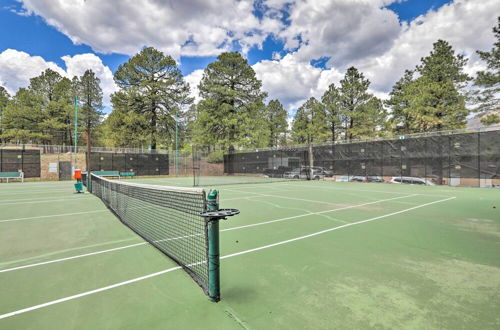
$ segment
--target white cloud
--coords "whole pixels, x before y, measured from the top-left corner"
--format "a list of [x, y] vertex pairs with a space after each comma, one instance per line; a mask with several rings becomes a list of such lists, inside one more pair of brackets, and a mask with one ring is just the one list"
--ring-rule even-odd
[[204, 70], [200, 69], [192, 72], [188, 75], [184, 77], [184, 80], [189, 83], [190, 87], [191, 96], [195, 98], [195, 102], [199, 102], [200, 100], [198, 86], [203, 76], [203, 74]]
[[391, 47], [400, 30], [399, 20], [395, 13], [382, 7], [384, 1], [372, 0], [362, 0], [358, 1], [346, 0], [311, 0], [307, 1], [297, 1], [290, 11], [291, 25], [279, 34], [285, 41], [285, 47], [290, 50], [299, 47], [296, 56], [301, 60], [308, 61], [325, 56], [330, 57], [329, 66], [343, 66], [358, 59], [381, 54]]
[[[289, 109], [296, 108], [311, 96], [320, 97], [330, 83], [338, 83], [348, 66], [356, 66], [372, 82], [371, 89], [378, 97], [385, 97], [393, 84], [401, 77], [405, 69], [413, 69], [423, 56], [428, 55], [435, 40], [442, 39], [449, 41], [457, 52], [465, 54], [470, 60], [466, 70], [471, 74], [484, 66], [475, 55], [475, 49], [490, 49], [493, 42], [492, 26], [495, 26], [498, 13], [498, 0], [456, 0], [436, 10], [432, 10], [409, 23], [400, 23], [396, 14], [383, 6], [404, 0], [266, 0], [259, 1], [241, 0], [132, 1], [36, 0], [20, 0], [28, 13], [39, 15], [75, 42], [89, 45], [98, 52], [134, 54], [144, 46], [153, 46], [178, 59], [181, 55], [198, 56], [216, 55], [225, 50], [233, 49], [234, 43], [238, 43], [244, 52], [255, 46], [260, 47], [267, 36], [271, 34], [284, 42], [290, 53], [276, 52], [270, 60], [261, 61], [253, 66], [270, 98], [278, 98]], [[9, 91], [17, 89], [48, 66], [58, 67], [54, 64], [24, 53], [22, 60], [12, 60], [16, 55], [3, 52], [0, 56], [0, 83], [8, 84]], [[101, 63], [88, 56], [64, 57], [69, 72], [90, 65], [96, 73], [102, 67], [100, 78], [111, 92], [114, 88], [110, 74]], [[197, 86], [202, 76], [202, 70], [197, 70], [185, 77], [191, 85], [193, 94], [197, 95]], [[310, 65], [311, 59], [329, 58], [326, 70]], [[252, 13], [255, 7], [265, 11], [263, 18], [259, 19]], [[281, 20], [286, 13], [290, 26], [285, 26]], [[32, 69], [23, 69], [25, 60]]]
[[[380, 98], [386, 98], [392, 86], [403, 74], [405, 69], [412, 69], [420, 62], [420, 58], [429, 54], [435, 41], [443, 39], [451, 43], [456, 52], [464, 54], [470, 60], [465, 71], [472, 75], [484, 66], [475, 53], [476, 49], [490, 49], [494, 41], [491, 29], [496, 25], [498, 2], [494, 0], [481, 0], [481, 5], [471, 0], [457, 0], [434, 11], [430, 11], [409, 23], [395, 24], [395, 14], [381, 7], [382, 1], [375, 0], [343, 1], [334, 0], [330, 1], [300, 1], [291, 8], [292, 26], [280, 34], [291, 48], [299, 46], [299, 41], [293, 37], [300, 34], [303, 43], [296, 51], [274, 61], [263, 61], [253, 66], [270, 97], [279, 99], [291, 108], [296, 108], [312, 96], [318, 97], [325, 91], [329, 84], [338, 83], [348, 66], [356, 66], [372, 83], [370, 91]], [[331, 68], [324, 70], [311, 66], [310, 60], [329, 56]], [[282, 7], [283, 1], [273, 0], [277, 9]]]
[[379, 91], [389, 91], [392, 86], [402, 75], [405, 69], [412, 69], [420, 62], [420, 58], [428, 55], [432, 49], [432, 44], [440, 38], [449, 42], [456, 52], [463, 54], [470, 59], [466, 71], [470, 74], [474, 74], [478, 68], [482, 68], [484, 64], [479, 62], [475, 51], [479, 49], [490, 49], [494, 41], [492, 29], [495, 25], [498, 12], [498, 2], [494, 0], [483, 0], [479, 6], [477, 2], [466, 0], [457, 0], [435, 11], [431, 11], [417, 18], [408, 25], [404, 25], [401, 32], [389, 50], [381, 55], [356, 61], [352, 63], [362, 70], [373, 83], [372, 88]]
[[110, 95], [118, 89], [114, 82], [113, 78], [113, 74], [109, 68], [103, 64], [101, 59], [97, 56], [93, 54], [88, 53], [86, 54], [79, 54], [72, 57], [70, 56], [63, 56], [62, 58], [66, 65], [66, 76], [70, 78], [74, 76], [82, 76], [86, 70], [91, 69], [100, 80], [100, 85], [103, 92], [103, 103], [108, 106], [110, 105]]
[[145, 46], [153, 46], [178, 59], [180, 55], [203, 56], [216, 55], [232, 46], [232, 42], [239, 42], [244, 51], [255, 45], [260, 45], [267, 34], [278, 32], [283, 26], [280, 20], [266, 15], [260, 20], [252, 13], [254, 4], [252, 0], [223, 0], [213, 1], [201, 0], [167, 1], [154, 0], [144, 1], [95, 1], [73, 0], [21, 0], [26, 11], [43, 17], [49, 25], [53, 26], [66, 35], [75, 43], [90, 45], [95, 51], [103, 53], [122, 53], [132, 55]]
[[100, 58], [93, 54], [81, 54], [73, 56], [63, 56], [62, 58], [66, 65], [66, 71], [55, 63], [46, 61], [41, 56], [32, 56], [28, 53], [12, 49], [8, 49], [0, 53], [0, 85], [4, 85], [11, 95], [15, 94], [19, 88], [28, 86], [31, 78], [38, 76], [45, 70], [49, 68], [70, 79], [76, 75], [80, 76], [88, 69], [92, 69], [100, 80], [104, 98], [103, 102], [105, 106], [110, 106], [110, 94], [116, 90], [111, 70], [103, 64]]
[[15, 94], [20, 87], [28, 87], [30, 79], [38, 75], [45, 70], [49, 68], [62, 74], [66, 73], [53, 62], [48, 62], [39, 56], [32, 56], [27, 53], [11, 49], [5, 49], [0, 55], [0, 85], [4, 86], [11, 95]]
[[324, 70], [314, 67], [308, 63], [297, 61], [297, 55], [295, 53], [284, 56], [280, 61], [267, 60], [257, 63], [252, 67], [256, 72], [257, 77], [263, 81], [263, 89], [269, 93], [269, 99], [277, 99], [281, 101], [287, 109], [294, 109], [301, 105], [306, 99], [312, 96], [319, 98], [330, 84], [334, 82], [338, 83], [342, 75], [335, 69]]

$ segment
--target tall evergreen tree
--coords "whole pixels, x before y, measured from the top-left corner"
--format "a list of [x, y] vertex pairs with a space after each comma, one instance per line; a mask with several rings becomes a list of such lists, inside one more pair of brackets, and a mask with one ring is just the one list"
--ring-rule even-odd
[[71, 124], [73, 120], [73, 110], [74, 90], [71, 79], [61, 77], [57, 83], [52, 87], [50, 94], [43, 95], [41, 96], [51, 100], [44, 108], [44, 113], [45, 119], [39, 126], [41, 130], [52, 136], [50, 143], [55, 144], [72, 143]]
[[[23, 126], [24, 132], [28, 126], [32, 132], [32, 137], [37, 139], [41, 143], [57, 144], [68, 143], [71, 138], [69, 121], [71, 121], [72, 87], [70, 80], [61, 76], [60, 74], [50, 69], [47, 69], [38, 76], [30, 79], [30, 84], [17, 98], [13, 105], [19, 109], [10, 109], [10, 113], [16, 113], [23, 116], [25, 121]], [[28, 121], [32, 121], [37, 124], [30, 125], [26, 125]], [[30, 135], [26, 131], [22, 134], [26, 137]], [[12, 129], [17, 129], [18, 134], [21, 126], [18, 126]], [[8, 117], [16, 121], [18, 120], [13, 117]], [[37, 102], [36, 106], [32, 103]]]
[[197, 142], [208, 145], [215, 145], [219, 144], [227, 148], [231, 154], [237, 146], [264, 146], [268, 144], [269, 134], [263, 115], [265, 107], [263, 101], [267, 94], [261, 91], [262, 83], [256, 77], [255, 72], [245, 59], [237, 52], [228, 52], [220, 54], [215, 62], [209, 64], [205, 70], [199, 88], [202, 99], [198, 105]]
[[484, 124], [500, 123], [500, 117], [499, 113], [492, 113], [491, 110], [498, 110], [500, 107], [500, 28], [500, 17], [498, 17], [498, 24], [493, 30], [496, 40], [491, 51], [479, 51], [477, 52], [482, 60], [485, 61], [487, 65], [487, 69], [483, 71], [479, 71], [474, 81], [474, 84], [482, 88], [478, 94], [476, 100], [479, 105], [477, 111], [480, 111], [481, 121]]
[[406, 98], [410, 105], [406, 108], [405, 112], [410, 119], [412, 132], [419, 132], [429, 130], [446, 130], [462, 128], [466, 126], [466, 117], [468, 113], [465, 107], [465, 97], [462, 89], [471, 78], [463, 71], [467, 61], [461, 54], [456, 54], [449, 43], [443, 40], [439, 40], [433, 44], [433, 49], [430, 55], [421, 59], [421, 64], [417, 66], [417, 70], [421, 75], [418, 79], [407, 85]]
[[325, 117], [328, 127], [330, 131], [330, 138], [333, 143], [337, 139], [339, 134], [339, 130], [341, 126], [341, 105], [340, 92], [334, 84], [331, 84], [325, 92], [322, 97], [321, 101], [325, 108]]
[[[114, 80], [121, 90], [112, 96], [113, 107], [118, 109], [127, 116], [135, 117], [141, 123], [148, 122], [142, 127], [149, 138], [150, 147], [155, 150], [159, 143], [171, 144], [175, 133], [176, 117], [181, 118], [183, 114], [182, 108], [193, 101], [189, 96], [189, 86], [183, 79], [182, 74], [173, 58], [149, 46], [137, 54], [124, 64], [120, 65], [114, 76]], [[121, 113], [116, 123], [120, 123], [126, 120]], [[123, 129], [123, 127], [112, 127], [110, 129]], [[141, 131], [137, 138], [141, 139], [143, 135]], [[125, 134], [134, 134], [134, 131], [130, 131]], [[111, 126], [115, 121], [110, 121]], [[127, 108], [122, 106], [126, 104]]]
[[275, 147], [283, 143], [288, 129], [288, 125], [287, 118], [288, 114], [281, 103], [277, 100], [271, 100], [268, 104], [265, 109], [265, 115], [264, 117], [268, 125], [269, 129], [269, 147]]
[[2, 86], [0, 84], [0, 142], [3, 131], [3, 118], [4, 112], [10, 100], [10, 96], [6, 89]]
[[328, 129], [326, 119], [325, 107], [315, 98], [311, 96], [302, 106], [298, 108], [292, 124], [292, 137], [296, 143], [305, 143], [310, 144], [316, 142], [324, 142], [328, 137]]
[[368, 92], [370, 81], [360, 72], [354, 67], [350, 67], [347, 71], [344, 78], [340, 82], [340, 90], [339, 88], [340, 100], [339, 105], [342, 125], [344, 129], [344, 136], [347, 140], [370, 136], [375, 136], [377, 127], [383, 124], [385, 117], [385, 113], [382, 107], [378, 106], [378, 102], [374, 101], [374, 96]]
[[84, 132], [89, 141], [92, 142], [91, 138], [93, 130], [100, 125], [100, 120], [103, 114], [102, 109], [102, 104], [103, 94], [100, 85], [100, 80], [91, 69], [85, 71], [83, 75], [78, 80], [77, 91], [79, 100], [82, 105], [79, 112], [79, 121], [84, 128]]
[[106, 138], [106, 145], [118, 147], [134, 147], [139, 148], [148, 144], [152, 141], [149, 128], [150, 122], [147, 117], [140, 112], [132, 111], [131, 109], [141, 107], [139, 102], [143, 99], [138, 95], [134, 98], [134, 91], [130, 90], [126, 92], [122, 91], [115, 92], [111, 97], [113, 108], [112, 112], [108, 115], [103, 124], [103, 133]]
[[91, 147], [95, 138], [93, 134], [100, 123], [100, 121], [102, 114], [102, 100], [103, 96], [99, 78], [95, 74], [91, 69], [85, 71], [83, 75], [79, 78], [76, 87], [78, 98], [82, 104], [79, 116], [79, 120], [84, 128], [84, 132], [86, 140], [87, 149], [86, 167], [89, 171], [91, 167], [90, 162], [91, 157], [89, 157], [91, 151]]
[[422, 76], [409, 84], [405, 88], [405, 99], [409, 106], [403, 110], [404, 117], [410, 118], [408, 128], [409, 132], [422, 132], [449, 129], [453, 129], [465, 127], [466, 119], [468, 112], [465, 107], [465, 102], [464, 98], [459, 92], [451, 80], [438, 82], [427, 76]]
[[421, 75], [429, 78], [433, 81], [438, 82], [451, 81], [458, 88], [463, 87], [466, 82], [470, 80], [470, 77], [464, 72], [464, 68], [468, 60], [462, 54], [456, 54], [451, 45], [447, 41], [439, 40], [433, 44], [433, 49], [429, 56], [421, 58], [421, 64], [417, 66], [417, 70]]
[[36, 94], [25, 88], [20, 88], [12, 99], [7, 105], [3, 112], [2, 121], [2, 140], [25, 143], [44, 143], [52, 138], [51, 136], [40, 130], [39, 124], [45, 120], [45, 116], [42, 105], [43, 101], [41, 96]]
[[390, 128], [393, 132], [406, 134], [410, 133], [411, 115], [407, 113], [407, 109], [410, 105], [409, 97], [405, 94], [407, 93], [406, 87], [413, 81], [414, 72], [410, 70], [405, 70], [403, 77], [395, 83], [390, 94], [390, 98], [386, 101], [386, 105], [391, 109], [391, 117], [389, 123]]

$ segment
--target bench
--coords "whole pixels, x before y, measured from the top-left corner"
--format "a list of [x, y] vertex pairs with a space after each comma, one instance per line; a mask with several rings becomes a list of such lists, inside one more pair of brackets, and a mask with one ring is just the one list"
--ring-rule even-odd
[[24, 182], [24, 173], [22, 172], [0, 172], [0, 180], [5, 179], [6, 179], [8, 184], [9, 180], [10, 179], [21, 179], [22, 182]]
[[136, 176], [136, 173], [134, 172], [119, 172], [119, 176], [122, 177], [128, 177], [132, 178]]

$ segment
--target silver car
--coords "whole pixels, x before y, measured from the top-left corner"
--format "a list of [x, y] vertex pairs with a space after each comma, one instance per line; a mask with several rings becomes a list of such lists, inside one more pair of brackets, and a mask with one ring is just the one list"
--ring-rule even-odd
[[319, 180], [324, 179], [325, 175], [321, 171], [313, 169], [312, 178], [310, 169], [306, 168], [296, 168], [291, 171], [284, 174], [284, 178], [306, 180], [310, 178], [310, 176], [312, 180]]

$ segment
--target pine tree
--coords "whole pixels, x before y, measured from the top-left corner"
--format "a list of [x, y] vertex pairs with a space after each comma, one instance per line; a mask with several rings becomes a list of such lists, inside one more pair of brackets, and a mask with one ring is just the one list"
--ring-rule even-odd
[[292, 124], [292, 137], [295, 142], [303, 144], [304, 143], [310, 144], [316, 142], [324, 142], [328, 137], [328, 129], [326, 121], [326, 115], [324, 106], [319, 101], [313, 97], [309, 98], [297, 111]]
[[330, 138], [333, 143], [336, 140], [340, 132], [339, 131], [341, 124], [341, 106], [340, 93], [334, 84], [331, 84], [325, 92], [322, 97], [322, 103], [325, 108], [326, 121], [330, 132]]
[[448, 130], [462, 128], [466, 126], [466, 119], [468, 112], [465, 107], [465, 97], [461, 90], [470, 78], [464, 71], [467, 60], [460, 54], [456, 55], [451, 46], [446, 41], [438, 40], [434, 45], [430, 55], [421, 59], [421, 64], [417, 66], [417, 70], [422, 76], [406, 86], [405, 96], [409, 105], [405, 110], [406, 115], [410, 118], [412, 132], [420, 132], [430, 130]]
[[498, 110], [500, 107], [500, 28], [500, 17], [498, 17], [498, 24], [493, 29], [496, 40], [492, 48], [489, 52], [485, 51], [477, 51], [481, 59], [487, 63], [487, 70], [479, 71], [474, 81], [474, 84], [482, 88], [476, 96], [476, 101], [479, 105], [476, 111], [480, 112], [481, 120], [482, 123], [488, 125], [500, 122], [500, 117], [499, 113], [492, 113], [491, 110]]
[[421, 64], [417, 66], [417, 71], [423, 76], [425, 76], [436, 82], [440, 82], [451, 81], [458, 89], [465, 86], [464, 85], [471, 78], [464, 72], [464, 68], [468, 60], [462, 54], [456, 54], [449, 43], [443, 40], [439, 40], [433, 44], [433, 49], [429, 56], [421, 58]]
[[245, 59], [238, 52], [228, 52], [220, 54], [215, 62], [209, 64], [205, 70], [199, 88], [202, 99], [198, 105], [197, 135], [196, 140], [206, 145], [220, 145], [226, 147], [231, 154], [236, 146], [249, 147], [267, 146], [269, 138], [269, 132], [263, 118], [265, 107], [263, 101], [267, 94], [261, 91], [262, 83], [256, 77], [255, 72]]
[[51, 136], [40, 130], [39, 123], [43, 122], [46, 118], [42, 106], [43, 101], [41, 96], [36, 94], [25, 88], [20, 88], [16, 94], [7, 105], [3, 112], [2, 121], [2, 140], [7, 141], [26, 143], [44, 143], [52, 138]]
[[281, 103], [277, 100], [271, 100], [268, 104], [265, 109], [265, 115], [264, 117], [268, 125], [269, 133], [269, 147], [275, 147], [286, 142], [285, 139], [286, 133], [288, 129], [288, 125], [287, 118], [288, 114]]
[[391, 117], [389, 122], [390, 130], [393, 132], [406, 134], [410, 133], [411, 117], [406, 110], [409, 106], [410, 101], [406, 94], [407, 90], [406, 89], [409, 84], [413, 81], [414, 72], [410, 70], [406, 70], [403, 76], [400, 80], [396, 82], [391, 91], [389, 100], [386, 101], [386, 105], [391, 109]]
[[83, 75], [78, 78], [77, 91], [79, 100], [82, 105], [79, 112], [79, 120], [81, 124], [79, 126], [84, 126], [84, 132], [89, 141], [92, 142], [90, 139], [92, 135], [92, 131], [100, 125], [100, 121], [103, 114], [102, 109], [103, 105], [102, 104], [103, 94], [100, 85], [100, 80], [91, 69], [85, 71]]
[[118, 91], [111, 96], [111, 101], [113, 105], [113, 111], [108, 115], [103, 124], [103, 134], [106, 138], [105, 144], [109, 146], [122, 147], [132, 147], [139, 148], [149, 144], [151, 141], [150, 131], [148, 128], [150, 122], [146, 116], [139, 112], [133, 111], [130, 109], [142, 107], [140, 103], [143, 99], [138, 94], [135, 98], [132, 90], [126, 92], [122, 91]]
[[347, 140], [371, 136], [375, 136], [377, 129], [385, 122], [385, 112], [382, 106], [375, 100], [373, 95], [368, 92], [370, 81], [354, 67], [350, 67], [347, 71], [344, 78], [340, 82], [340, 87], [339, 91], [340, 99], [339, 103], [341, 120], [344, 131], [344, 136]]
[[[156, 149], [160, 142], [165, 141], [166, 145], [171, 144], [175, 134], [175, 127], [176, 117], [182, 118], [183, 114], [182, 109], [193, 101], [189, 96], [189, 86], [183, 79], [182, 74], [173, 58], [149, 46], [137, 54], [124, 64], [120, 65], [114, 76], [116, 84], [121, 88], [120, 92], [114, 94], [112, 98], [113, 108], [118, 108], [125, 116], [130, 116], [142, 124], [147, 121], [147, 125], [142, 126], [147, 136], [152, 149]], [[116, 123], [129, 120], [119, 113]], [[112, 126], [111, 129], [123, 129], [127, 127]], [[123, 134], [136, 134], [136, 131], [128, 131]], [[142, 138], [144, 133], [140, 133], [133, 137]], [[113, 126], [114, 119], [108, 123]]]
[[103, 96], [99, 78], [95, 74], [92, 70], [88, 69], [84, 73], [77, 81], [76, 88], [78, 98], [82, 105], [79, 114], [79, 121], [83, 124], [79, 125], [84, 127], [84, 131], [87, 147], [86, 167], [89, 171], [92, 167], [90, 163], [90, 159], [91, 147], [95, 138], [93, 134], [98, 126], [100, 125], [100, 121], [102, 114], [102, 100]]
[[48, 136], [44, 143], [53, 144], [59, 144], [68, 143], [68, 139], [71, 134], [68, 134], [68, 128], [67, 123], [70, 112], [72, 100], [71, 99], [71, 90], [72, 88], [70, 80], [61, 76], [57, 71], [47, 69], [38, 76], [30, 79], [30, 84], [27, 90], [40, 98], [42, 111], [44, 117], [36, 129]]
[[10, 101], [10, 96], [6, 89], [2, 86], [0, 84], [0, 142], [3, 131], [3, 120], [4, 112], [7, 106]]

